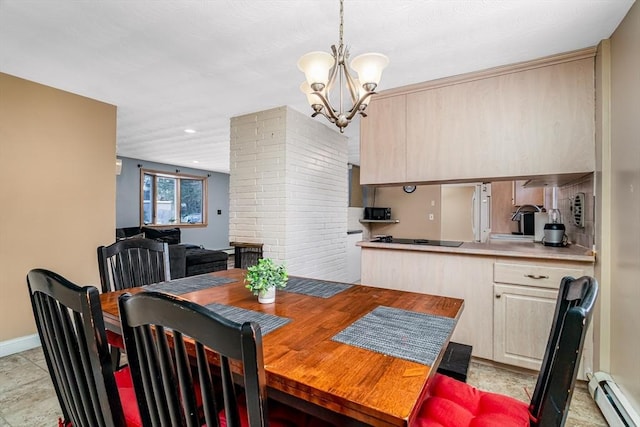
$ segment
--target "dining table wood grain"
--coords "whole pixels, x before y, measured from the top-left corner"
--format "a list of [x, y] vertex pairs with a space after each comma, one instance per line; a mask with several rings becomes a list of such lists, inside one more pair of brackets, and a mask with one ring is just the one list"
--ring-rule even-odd
[[[244, 285], [244, 269], [231, 269], [210, 273], [215, 276], [230, 278], [233, 282], [181, 295], [181, 297], [202, 305], [214, 303], [227, 305], [292, 319], [287, 324], [263, 336], [263, 351], [269, 397], [279, 400], [341, 425], [410, 426], [415, 418], [421, 401], [426, 393], [429, 380], [434, 374], [446, 347], [448, 338], [432, 366], [426, 365], [333, 341], [332, 337], [379, 306], [392, 307], [422, 313], [458, 319], [463, 309], [464, 301], [457, 298], [408, 292], [356, 284], [328, 299], [278, 290], [276, 303], [262, 304]], [[138, 293], [143, 288], [133, 288], [127, 290], [101, 294], [101, 303], [107, 329], [120, 333], [117, 299], [123, 292]]]

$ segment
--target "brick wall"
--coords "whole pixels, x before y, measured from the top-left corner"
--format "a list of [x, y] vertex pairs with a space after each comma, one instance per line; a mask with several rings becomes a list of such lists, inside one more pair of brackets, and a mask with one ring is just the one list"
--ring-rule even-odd
[[333, 280], [344, 280], [346, 273], [346, 245], [348, 190], [347, 151], [347, 139], [318, 121], [286, 107], [231, 118], [230, 196], [230, 240], [264, 244], [264, 256], [286, 264], [290, 274]]

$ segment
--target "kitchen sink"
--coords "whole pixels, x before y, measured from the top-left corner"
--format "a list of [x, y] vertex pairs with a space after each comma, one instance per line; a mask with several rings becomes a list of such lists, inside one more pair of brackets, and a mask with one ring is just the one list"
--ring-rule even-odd
[[506, 234], [495, 233], [497, 234], [491, 234], [490, 237], [491, 240], [515, 241], [522, 242], [533, 242], [535, 236], [531, 235]]

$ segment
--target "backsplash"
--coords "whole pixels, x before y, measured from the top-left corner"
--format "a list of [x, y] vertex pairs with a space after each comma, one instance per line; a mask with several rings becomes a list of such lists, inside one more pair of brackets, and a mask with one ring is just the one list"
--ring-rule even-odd
[[[594, 242], [595, 228], [594, 178], [593, 174], [576, 183], [559, 187], [557, 192], [558, 202], [558, 206], [562, 216], [562, 220], [565, 225], [567, 234], [570, 242], [589, 248], [593, 246]], [[583, 213], [584, 217], [584, 228], [575, 225], [573, 219], [573, 214], [571, 210], [572, 201], [578, 193], [585, 193]]]

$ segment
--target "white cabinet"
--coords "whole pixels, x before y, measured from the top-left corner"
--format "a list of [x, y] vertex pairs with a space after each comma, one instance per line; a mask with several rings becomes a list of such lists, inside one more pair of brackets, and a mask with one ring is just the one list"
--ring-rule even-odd
[[394, 289], [452, 297], [464, 299], [464, 308], [451, 340], [473, 346], [473, 356], [492, 360], [493, 350], [493, 317], [492, 269], [494, 258], [479, 256], [420, 251], [395, 250], [362, 248], [362, 284]]
[[[553, 319], [559, 285], [563, 277], [570, 276], [577, 278], [586, 275], [593, 275], [593, 268], [592, 264], [567, 263], [554, 261], [516, 262], [506, 259], [494, 263], [494, 293], [493, 315], [494, 321], [493, 360], [499, 362], [536, 370], [540, 369], [547, 343]], [[593, 341], [592, 333], [589, 329], [584, 346], [579, 378], [584, 378], [584, 373], [592, 369]]]

